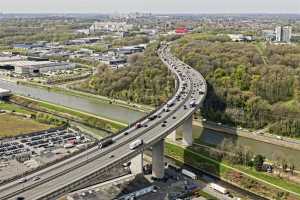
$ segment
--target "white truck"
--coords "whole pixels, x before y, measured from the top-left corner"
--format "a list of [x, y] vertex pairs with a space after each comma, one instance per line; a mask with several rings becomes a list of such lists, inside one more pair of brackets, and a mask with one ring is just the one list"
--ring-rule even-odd
[[143, 144], [143, 140], [139, 139], [137, 140], [136, 140], [133, 142], [129, 144], [129, 148], [132, 150]]
[[211, 183], [210, 182], [209, 187], [222, 194], [227, 194], [228, 192], [229, 191], [225, 188], [215, 183]]
[[67, 148], [71, 148], [74, 147], [74, 144], [70, 143], [66, 143], [66, 145], [65, 143], [63, 147], [67, 149]]
[[197, 175], [194, 173], [185, 169], [182, 169], [181, 173], [186, 176], [194, 180], [196, 180], [197, 179]]

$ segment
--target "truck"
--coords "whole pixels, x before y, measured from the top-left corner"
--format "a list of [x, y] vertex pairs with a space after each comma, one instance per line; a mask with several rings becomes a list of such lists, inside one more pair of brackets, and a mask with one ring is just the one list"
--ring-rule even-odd
[[129, 148], [132, 150], [138, 147], [143, 144], [143, 140], [139, 139], [138, 139], [133, 142], [129, 144]]
[[210, 182], [209, 187], [222, 194], [227, 194], [228, 192], [229, 191], [225, 188], [215, 183], [211, 183]]
[[113, 139], [112, 138], [109, 138], [102, 140], [98, 142], [98, 149], [101, 149], [106, 147], [112, 144], [113, 144]]
[[188, 170], [184, 169], [182, 169], [181, 173], [186, 176], [194, 180], [198, 179], [197, 178], [197, 175], [194, 173]]

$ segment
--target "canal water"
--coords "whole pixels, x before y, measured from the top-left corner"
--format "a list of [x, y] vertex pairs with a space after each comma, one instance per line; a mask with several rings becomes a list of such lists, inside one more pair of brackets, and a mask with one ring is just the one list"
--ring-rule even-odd
[[144, 113], [137, 111], [131, 110], [127, 108], [118, 106], [113, 104], [109, 104], [102, 101], [91, 98], [85, 97], [73, 96], [59, 92], [49, 91], [47, 89], [34, 87], [26, 86], [11, 82], [4, 81], [0, 79], [0, 88], [7, 89], [11, 90], [13, 93], [20, 94], [25, 96], [29, 96], [35, 99], [38, 99], [52, 103], [83, 111], [97, 115], [103, 117], [126, 123], [130, 123], [135, 121], [145, 115]]
[[[126, 123], [132, 123], [146, 114], [126, 108], [113, 104], [109, 104], [92, 98], [73, 96], [59, 92], [49, 91], [45, 89], [21, 85], [11, 82], [0, 80], [0, 88], [9, 89], [15, 93], [50, 102], [51, 103], [57, 104], [91, 113], [99, 116], [104, 117]], [[222, 143], [224, 141], [230, 141], [234, 144], [243, 146], [249, 149], [256, 154], [260, 154], [272, 160], [276, 160], [279, 158], [285, 158], [288, 163], [293, 163], [299, 171], [300, 169], [300, 151], [274, 145], [242, 137], [235, 136], [202, 128], [194, 125], [193, 130], [194, 138], [199, 138], [203, 142], [207, 144], [217, 145]]]
[[228, 134], [208, 129], [203, 128], [198, 126], [193, 126], [193, 134], [194, 138], [198, 138], [206, 144], [218, 145], [225, 141], [229, 141], [236, 145], [240, 145], [244, 147], [250, 151], [256, 154], [260, 154], [271, 160], [280, 160], [284, 159], [290, 164], [294, 164], [299, 171], [300, 169], [300, 151], [282, 147], [275, 145], [257, 141], [252, 139], [247, 138]]

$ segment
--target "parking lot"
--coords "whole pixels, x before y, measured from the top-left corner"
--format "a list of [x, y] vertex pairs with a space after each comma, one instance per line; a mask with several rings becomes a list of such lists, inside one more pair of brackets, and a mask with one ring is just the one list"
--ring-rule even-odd
[[93, 138], [88, 137], [81, 132], [77, 130], [70, 128], [65, 128], [61, 129], [56, 129], [24, 135], [13, 138], [2, 140], [0, 140], [0, 181], [4, 180], [23, 173], [27, 171], [56, 160], [83, 148], [87, 148], [89, 143], [93, 142]]

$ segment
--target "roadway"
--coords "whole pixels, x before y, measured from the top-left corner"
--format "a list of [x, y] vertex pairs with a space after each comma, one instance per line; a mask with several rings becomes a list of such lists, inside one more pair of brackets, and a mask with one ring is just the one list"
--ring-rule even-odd
[[[20, 196], [24, 197], [31, 200], [38, 199], [50, 199], [58, 196], [66, 191], [69, 191], [68, 187], [73, 188], [97, 175], [97, 173], [102, 173], [106, 170], [126, 162], [146, 149], [150, 147], [157, 142], [163, 139], [170, 133], [175, 130], [193, 115], [193, 114], [202, 103], [206, 94], [206, 84], [204, 78], [196, 71], [172, 56], [169, 52], [169, 48], [166, 46], [160, 49], [160, 56], [163, 61], [177, 77], [178, 83], [178, 89], [175, 95], [168, 102], [175, 102], [175, 105], [169, 108], [169, 112], [162, 111], [166, 106], [161, 107], [152, 114], [161, 117], [154, 120], [145, 119], [140, 122], [144, 127], [138, 128], [132, 127], [125, 131], [129, 134], [120, 133], [115, 139], [113, 144], [105, 148], [99, 150], [95, 147], [64, 161], [27, 176], [23, 177], [28, 181], [20, 184], [20, 179], [14, 181], [0, 187], [0, 199], [15, 199]], [[137, 139], [142, 139], [145, 143], [137, 149], [129, 150], [129, 144]], [[197, 105], [190, 108], [189, 103], [194, 100]], [[163, 121], [167, 121], [166, 126], [162, 127]], [[33, 181], [33, 177], [39, 177], [39, 180]], [[180, 101], [175, 99], [180, 95]], [[184, 87], [185, 94], [181, 93]], [[199, 88], [203, 93], [200, 93]]]

